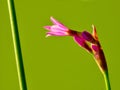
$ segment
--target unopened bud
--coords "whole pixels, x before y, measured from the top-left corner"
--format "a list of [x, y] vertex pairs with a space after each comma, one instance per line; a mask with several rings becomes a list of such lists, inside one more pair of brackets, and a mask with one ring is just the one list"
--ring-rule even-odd
[[87, 41], [91, 42], [92, 43], [96, 43], [96, 41], [92, 35], [93, 34], [88, 33], [90, 32], [84, 31], [82, 33], [82, 37]]

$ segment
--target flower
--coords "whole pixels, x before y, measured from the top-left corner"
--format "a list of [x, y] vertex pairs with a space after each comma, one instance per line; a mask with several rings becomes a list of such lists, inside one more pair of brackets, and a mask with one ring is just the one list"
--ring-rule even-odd
[[[44, 26], [45, 29], [49, 30], [49, 33], [48, 31], [46, 36], [48, 37], [49, 36], [72, 36], [75, 42], [80, 46], [86, 50], [94, 55], [95, 60], [97, 63], [100, 69], [103, 71], [107, 70], [107, 66], [104, 54], [99, 41], [98, 38], [95, 26], [93, 24], [92, 26], [93, 30], [93, 34], [91, 34], [88, 32], [84, 30], [83, 32], [79, 32], [74, 30], [72, 30], [67, 27], [52, 17], [50, 17], [51, 22], [52, 20], [53, 25], [49, 26]], [[87, 43], [88, 41], [91, 45], [91, 46]]]
[[66, 36], [70, 35], [70, 30], [65, 26], [61, 23], [56, 20], [52, 17], [50, 18], [52, 22], [54, 25], [50, 26], [44, 26], [45, 29], [49, 30], [49, 33], [48, 31], [46, 37], [51, 36]]
[[92, 26], [93, 30], [93, 34], [91, 34], [88, 32], [84, 30], [83, 32], [80, 32], [72, 30], [68, 28], [61, 23], [56, 20], [52, 17], [50, 18], [52, 22], [55, 25], [49, 26], [44, 26], [45, 29], [49, 30], [49, 33], [48, 31], [46, 36], [48, 37], [49, 36], [72, 36], [75, 42], [83, 48], [92, 54], [93, 54], [95, 60], [99, 68], [103, 74], [105, 79], [106, 85], [107, 90], [109, 90], [107, 89], [111, 90], [109, 79], [108, 74], [108, 70], [106, 61], [103, 50], [98, 39], [98, 38], [95, 26], [93, 24]]
[[46, 37], [51, 36], [72, 36], [75, 42], [79, 45], [84, 48], [89, 52], [92, 52], [91, 48], [89, 46], [86, 42], [86, 40], [82, 37], [81, 32], [75, 31], [68, 28], [64, 25], [52, 17], [50, 17], [51, 22], [52, 20], [53, 25], [51, 26], [44, 26], [45, 29], [49, 30], [49, 33], [48, 31]]

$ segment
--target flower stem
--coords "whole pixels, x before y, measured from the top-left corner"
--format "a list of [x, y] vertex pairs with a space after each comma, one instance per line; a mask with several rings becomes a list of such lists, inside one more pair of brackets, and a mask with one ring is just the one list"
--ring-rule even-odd
[[106, 88], [106, 90], [111, 90], [110, 82], [108, 72], [108, 70], [103, 73], [105, 82]]
[[24, 67], [23, 62], [21, 49], [20, 45], [19, 34], [18, 29], [16, 16], [14, 4], [14, 0], [7, 0], [8, 2], [8, 8], [10, 17], [10, 21], [11, 25], [12, 35], [14, 47], [14, 49], [16, 61], [17, 70], [19, 82], [20, 88], [20, 90], [27, 90], [27, 86], [25, 76]]

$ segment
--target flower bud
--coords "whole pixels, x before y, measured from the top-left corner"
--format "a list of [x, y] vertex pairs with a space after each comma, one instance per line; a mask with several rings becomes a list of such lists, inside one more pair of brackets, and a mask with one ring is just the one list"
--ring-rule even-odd
[[82, 33], [82, 37], [86, 40], [92, 43], [96, 43], [96, 41], [92, 35], [93, 34], [88, 33], [90, 32], [84, 31]]
[[103, 50], [101, 49], [102, 48], [96, 45], [92, 44], [92, 48], [95, 59], [99, 67], [103, 72], [107, 70], [107, 65], [106, 61]]

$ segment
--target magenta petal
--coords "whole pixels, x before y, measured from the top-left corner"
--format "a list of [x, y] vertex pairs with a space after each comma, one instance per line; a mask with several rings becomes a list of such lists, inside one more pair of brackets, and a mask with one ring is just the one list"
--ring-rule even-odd
[[81, 36], [75, 35], [74, 34], [74, 39], [76, 43], [77, 43], [81, 46], [84, 46], [85, 41]]
[[51, 30], [51, 26], [44, 26], [43, 28], [48, 29], [46, 30]]
[[88, 44], [86, 43], [83, 37], [78, 35], [74, 35], [74, 39], [77, 44], [78, 42], [78, 46], [79, 45], [89, 52], [90, 53], [92, 53], [92, 51]]
[[89, 46], [85, 41], [83, 37], [82, 39], [82, 37], [78, 35], [74, 35], [74, 39], [76, 43], [77, 43], [86, 50], [90, 53], [92, 52], [91, 48]]
[[97, 52], [99, 51], [100, 47], [96, 45], [92, 44], [92, 49]]
[[50, 18], [53, 23], [54, 24], [59, 26], [64, 29], [69, 29], [66, 27], [61, 23], [52, 17], [50, 17]]

